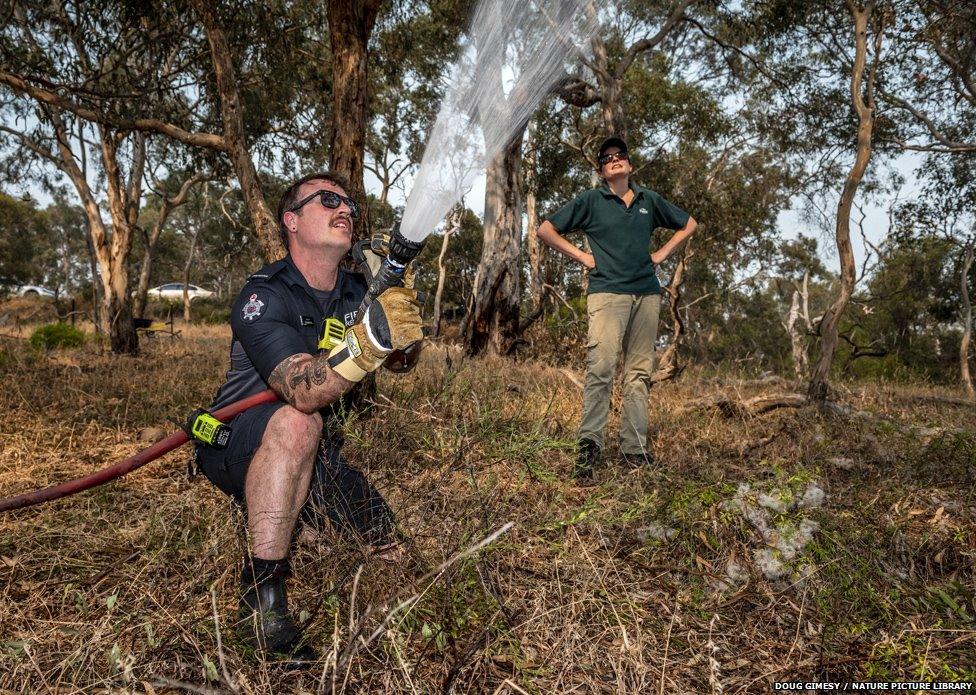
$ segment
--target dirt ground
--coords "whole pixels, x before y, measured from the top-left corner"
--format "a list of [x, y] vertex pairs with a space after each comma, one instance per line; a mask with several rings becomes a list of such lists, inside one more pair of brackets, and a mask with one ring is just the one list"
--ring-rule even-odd
[[[656, 465], [636, 472], [619, 467], [612, 442], [593, 488], [568, 480], [581, 398], [578, 373], [537, 362], [463, 358], [456, 349], [434, 345], [411, 375], [381, 374], [373, 407], [348, 423], [346, 454], [384, 491], [405, 537], [404, 556], [392, 564], [370, 556], [362, 544], [330, 532], [295, 543], [291, 600], [322, 659], [315, 669], [291, 674], [249, 652], [235, 629], [238, 562], [244, 548], [238, 513], [204, 478], [187, 478], [188, 448], [181, 449], [121, 480], [44, 506], [0, 515], [0, 690], [15, 692], [88, 692], [733, 693], [767, 692], [781, 680], [976, 680], [976, 409], [945, 387], [838, 382], [840, 411], [823, 413], [783, 397], [803, 389], [779, 378], [754, 379], [731, 371], [713, 377], [689, 367], [678, 381], [655, 386], [651, 398]], [[37, 352], [28, 345], [29, 326], [0, 327], [0, 498], [90, 473], [139, 450], [194, 408], [208, 404], [226, 369], [228, 329], [188, 326], [180, 338], [144, 339], [140, 358], [113, 357], [98, 340], [72, 350]], [[507, 529], [478, 551], [464, 552], [501, 529]]]

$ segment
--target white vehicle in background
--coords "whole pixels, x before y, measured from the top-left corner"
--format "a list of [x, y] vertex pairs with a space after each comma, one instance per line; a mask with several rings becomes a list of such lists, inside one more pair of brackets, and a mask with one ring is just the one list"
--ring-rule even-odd
[[13, 283], [4, 279], [0, 279], [0, 295], [5, 295], [23, 297], [30, 297], [55, 298], [55, 292], [45, 287], [41, 286], [26, 284], [21, 285]]
[[[183, 297], [183, 283], [167, 283], [148, 290], [147, 294], [149, 298], [171, 301], [182, 301]], [[210, 291], [188, 283], [187, 288], [190, 301], [197, 299], [207, 299], [213, 296], [214, 293]]]

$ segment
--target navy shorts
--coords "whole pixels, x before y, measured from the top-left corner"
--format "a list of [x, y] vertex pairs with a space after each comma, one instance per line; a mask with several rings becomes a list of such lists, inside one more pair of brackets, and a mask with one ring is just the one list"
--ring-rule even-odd
[[[340, 533], [353, 533], [375, 543], [390, 542], [394, 537], [395, 531], [393, 514], [383, 498], [360, 471], [347, 463], [341, 454], [342, 440], [338, 437], [332, 437], [322, 442], [315, 464], [308, 499], [301, 512], [300, 523], [318, 526], [328, 520]], [[250, 462], [261, 443], [268, 422], [283, 402], [275, 402], [254, 407], [244, 412], [228, 423], [233, 428], [227, 448], [220, 450], [198, 444], [196, 461], [199, 469], [215, 486], [245, 506], [245, 481]]]
[[228, 423], [232, 431], [227, 447], [221, 450], [201, 444], [196, 445], [198, 468], [216, 487], [243, 504], [245, 499], [245, 480], [250, 461], [261, 443], [267, 425], [274, 413], [286, 403], [278, 401], [259, 405], [245, 411]]

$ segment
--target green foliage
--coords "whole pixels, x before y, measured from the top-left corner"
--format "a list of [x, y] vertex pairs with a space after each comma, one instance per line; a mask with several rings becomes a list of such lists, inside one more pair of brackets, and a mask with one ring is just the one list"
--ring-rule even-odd
[[42, 326], [35, 330], [30, 337], [31, 345], [39, 349], [50, 350], [58, 348], [70, 348], [82, 346], [86, 339], [85, 333], [73, 326], [63, 323], [54, 323]]
[[19, 200], [0, 192], [0, 279], [16, 284], [40, 281], [44, 278], [37, 275], [35, 267], [38, 249], [47, 233], [47, 225], [43, 214], [29, 200]]
[[[481, 220], [470, 210], [466, 210], [462, 218], [460, 231], [451, 236], [447, 253], [445, 257], [445, 283], [442, 301], [442, 316], [449, 321], [460, 320], [467, 303], [467, 298], [473, 288], [474, 276], [481, 255], [483, 239], [483, 228]], [[415, 284], [417, 288], [429, 294], [431, 307], [438, 280], [438, 267], [437, 260], [440, 253], [443, 239], [442, 234], [432, 234], [414, 266], [416, 270]]]

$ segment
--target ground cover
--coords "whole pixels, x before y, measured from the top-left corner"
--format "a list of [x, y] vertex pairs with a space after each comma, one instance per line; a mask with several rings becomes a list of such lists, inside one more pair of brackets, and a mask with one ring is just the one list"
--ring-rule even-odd
[[[14, 692], [319, 692], [331, 689], [351, 692], [766, 692], [774, 679], [976, 680], [976, 500], [976, 410], [943, 387], [840, 382], [841, 412], [823, 414], [788, 400], [768, 410], [759, 396], [784, 396], [803, 389], [782, 380], [689, 368], [677, 381], [656, 386], [651, 397], [657, 466], [633, 472], [616, 467], [612, 445], [595, 487], [579, 488], [568, 479], [580, 406], [579, 373], [539, 362], [463, 358], [452, 347], [432, 346], [412, 376], [381, 375], [373, 407], [348, 424], [347, 457], [376, 480], [398, 515], [406, 554], [396, 564], [365, 557], [363, 545], [331, 533], [303, 537], [296, 546], [292, 598], [323, 657], [320, 668], [294, 675], [254, 658], [235, 635], [236, 567], [243, 548], [236, 511], [203, 478], [187, 479], [185, 448], [115, 483], [41, 507], [0, 516], [0, 688]], [[141, 448], [193, 408], [208, 403], [226, 368], [228, 330], [218, 327], [188, 327], [181, 338], [146, 339], [140, 359], [113, 357], [95, 340], [77, 348], [40, 353], [10, 330], [0, 341], [0, 497], [95, 471]], [[476, 554], [457, 556], [508, 523], [512, 527]]]

